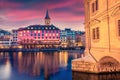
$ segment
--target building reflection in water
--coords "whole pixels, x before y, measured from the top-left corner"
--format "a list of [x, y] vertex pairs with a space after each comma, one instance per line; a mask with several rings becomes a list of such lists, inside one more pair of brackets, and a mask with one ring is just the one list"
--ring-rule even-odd
[[[32, 77], [40, 76], [44, 76], [45, 80], [49, 80], [49, 79], [51, 76], [52, 75], [59, 73], [59, 71], [65, 69], [63, 70], [67, 70], [68, 68], [72, 69], [70, 68], [72, 67], [67, 67], [72, 65], [70, 63], [72, 59], [80, 57], [81, 54], [77, 54], [73, 52], [72, 53], [65, 51], [62, 51], [58, 52], [12, 52], [6, 53], [0, 52], [0, 76], [3, 76], [1, 77], [0, 78], [0, 80], [5, 79], [5, 80], [9, 80], [9, 77], [12, 76], [13, 73], [14, 75], [14, 71], [15, 71], [17, 75], [22, 75], [20, 74], [24, 75], [25, 74]], [[15, 70], [13, 71], [11, 70]], [[1, 69], [2, 68], [4, 69]]]
[[68, 55], [68, 52], [64, 51], [62, 52], [38, 52], [34, 53], [36, 52], [32, 53], [33, 52], [25, 53], [20, 52], [16, 53], [13, 53], [13, 60], [14, 58], [13, 66], [17, 68], [20, 73], [25, 73], [29, 74], [33, 76], [38, 76], [44, 72], [44, 76], [46, 80], [48, 79], [51, 74], [56, 74], [54, 73], [58, 72], [60, 67], [65, 68], [67, 67], [68, 63], [68, 56], [72, 56], [73, 58], [77, 56], [73, 54], [72, 53]]
[[106, 73], [102, 74], [103, 73], [99, 74], [92, 74], [84, 73], [76, 72], [72, 72], [72, 80], [120, 80], [120, 73], [113, 73], [107, 74], [109, 73], [104, 74]]
[[0, 80], [8, 80], [10, 78], [11, 74], [11, 66], [9, 58], [9, 54], [7, 53], [0, 53], [0, 64], [1, 62], [0, 69]]

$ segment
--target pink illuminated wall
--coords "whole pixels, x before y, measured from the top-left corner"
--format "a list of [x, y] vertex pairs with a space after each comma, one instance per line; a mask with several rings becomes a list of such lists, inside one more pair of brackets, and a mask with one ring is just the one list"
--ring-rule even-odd
[[[59, 42], [60, 40], [60, 30], [18, 30], [18, 42], [29, 43], [40, 41], [43, 42], [54, 42], [52, 43], [56, 42]], [[47, 31], [47, 32], [46, 33], [46, 31]]]

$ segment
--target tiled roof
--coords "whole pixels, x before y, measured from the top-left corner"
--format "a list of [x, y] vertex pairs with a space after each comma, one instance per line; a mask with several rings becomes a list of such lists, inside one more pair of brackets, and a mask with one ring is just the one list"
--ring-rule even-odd
[[53, 25], [31, 25], [24, 28], [18, 30], [61, 30]]
[[2, 33], [6, 35], [10, 35], [11, 33], [8, 31], [0, 29], [0, 33]]

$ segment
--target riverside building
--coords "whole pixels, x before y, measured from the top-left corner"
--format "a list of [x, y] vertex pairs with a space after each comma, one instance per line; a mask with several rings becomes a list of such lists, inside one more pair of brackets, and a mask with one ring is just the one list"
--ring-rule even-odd
[[50, 24], [51, 21], [49, 20], [51, 20], [49, 16], [48, 11], [46, 13], [45, 21], [45, 25], [30, 25], [24, 28], [18, 29], [18, 44], [25, 48], [54, 48], [52, 47], [57, 48], [59, 46], [60, 42], [60, 29], [55, 26]]
[[120, 0], [84, 0], [85, 10], [85, 23], [86, 41], [86, 47], [84, 55], [82, 58], [78, 59], [72, 61], [72, 70], [75, 71], [90, 72], [94, 73], [105, 72], [120, 72]]

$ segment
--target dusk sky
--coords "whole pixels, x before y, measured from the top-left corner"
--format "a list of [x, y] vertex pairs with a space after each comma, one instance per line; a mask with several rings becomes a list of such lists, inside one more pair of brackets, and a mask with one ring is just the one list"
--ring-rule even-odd
[[51, 24], [52, 24], [60, 28], [60, 29], [69, 28], [70, 28], [74, 30], [84, 30], [84, 8], [83, 1], [85, 0], [0, 0], [0, 28], [9, 30], [21, 28], [19, 27], [25, 27], [29, 25], [39, 24], [43, 25], [45, 24], [44, 21], [46, 11], [48, 8], [50, 19], [51, 17]]

